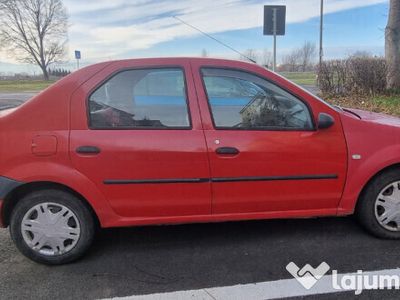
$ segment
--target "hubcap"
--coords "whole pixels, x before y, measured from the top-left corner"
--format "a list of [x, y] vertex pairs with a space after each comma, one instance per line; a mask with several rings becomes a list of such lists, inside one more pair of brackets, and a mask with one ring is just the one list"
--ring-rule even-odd
[[47, 256], [52, 256], [64, 254], [72, 250], [78, 242], [81, 233], [79, 222], [75, 214], [68, 208], [60, 204], [47, 202], [36, 205], [31, 208], [25, 215], [22, 220], [21, 228], [23, 239], [28, 246], [35, 251]]
[[375, 202], [375, 216], [379, 224], [386, 229], [392, 231], [400, 231], [400, 180], [390, 184], [381, 190]]

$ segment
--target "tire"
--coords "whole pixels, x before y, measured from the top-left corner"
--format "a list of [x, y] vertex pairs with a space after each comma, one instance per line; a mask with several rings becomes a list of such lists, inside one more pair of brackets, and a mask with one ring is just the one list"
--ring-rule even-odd
[[16, 246], [23, 255], [32, 260], [39, 263], [51, 265], [58, 265], [72, 262], [83, 256], [90, 246], [94, 238], [95, 232], [95, 222], [90, 210], [80, 199], [69, 193], [64, 191], [53, 189], [47, 189], [33, 192], [27, 195], [20, 200], [12, 212], [10, 220], [10, 234]]
[[[400, 194], [394, 194], [395, 189], [400, 191], [400, 170], [392, 169], [380, 174], [370, 182], [361, 195], [357, 204], [355, 213], [358, 220], [365, 229], [376, 237], [386, 239], [400, 239], [400, 204], [397, 207], [397, 201], [400, 203], [400, 197], [394, 197], [396, 196], [400, 196]], [[385, 224], [384, 223], [394, 218], [385, 217], [394, 215], [388, 213], [392, 211], [398, 211], [398, 215], [394, 219], [398, 219]], [[382, 198], [387, 195], [396, 201], [391, 200], [387, 202]], [[389, 204], [393, 206], [393, 210], [388, 206]], [[381, 221], [378, 220], [380, 217]]]

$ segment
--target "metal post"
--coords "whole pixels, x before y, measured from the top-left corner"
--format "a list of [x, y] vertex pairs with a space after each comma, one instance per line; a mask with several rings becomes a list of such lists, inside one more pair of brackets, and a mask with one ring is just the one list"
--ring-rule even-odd
[[79, 59], [77, 59], [77, 70], [79, 70]]
[[323, 8], [324, 0], [321, 0], [320, 9], [320, 39], [319, 56], [319, 65], [321, 65], [323, 60], [323, 15], [324, 13]]
[[273, 70], [275, 73], [276, 65], [276, 42], [277, 24], [277, 10], [275, 7], [273, 10], [273, 40], [274, 38], [273, 45]]

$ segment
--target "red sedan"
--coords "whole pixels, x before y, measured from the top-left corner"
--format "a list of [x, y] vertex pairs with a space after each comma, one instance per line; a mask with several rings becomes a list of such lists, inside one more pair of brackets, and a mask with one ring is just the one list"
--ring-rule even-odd
[[280, 218], [356, 215], [367, 230], [381, 238], [400, 238], [400, 119], [380, 114], [334, 107], [274, 73], [256, 65], [237, 61], [193, 58], [161, 58], [106, 62], [84, 68], [63, 79], [19, 107], [0, 111], [0, 222], [4, 227], [9, 226], [12, 238], [20, 251], [35, 261], [50, 264], [59, 264], [72, 261], [83, 255], [92, 242], [96, 226], [107, 227]]

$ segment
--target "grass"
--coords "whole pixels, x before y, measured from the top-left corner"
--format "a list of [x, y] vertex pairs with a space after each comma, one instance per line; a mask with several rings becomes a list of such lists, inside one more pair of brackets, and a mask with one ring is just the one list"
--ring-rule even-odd
[[365, 96], [334, 97], [323, 97], [326, 101], [331, 103], [335, 105], [339, 105], [343, 107], [356, 108], [376, 112], [384, 113], [400, 117], [400, 94], [390, 94], [386, 95], [382, 95], [369, 97]]
[[316, 83], [316, 74], [313, 72], [281, 72], [280, 75], [281, 75], [297, 84], [302, 85], [315, 85]]
[[400, 117], [400, 94], [395, 95], [379, 96], [373, 98], [372, 101], [375, 106], [379, 109], [386, 113], [398, 116]]
[[32, 92], [40, 91], [46, 88], [50, 85], [56, 81], [32, 80], [0, 80], [0, 92], [29, 92], [34, 91]]

